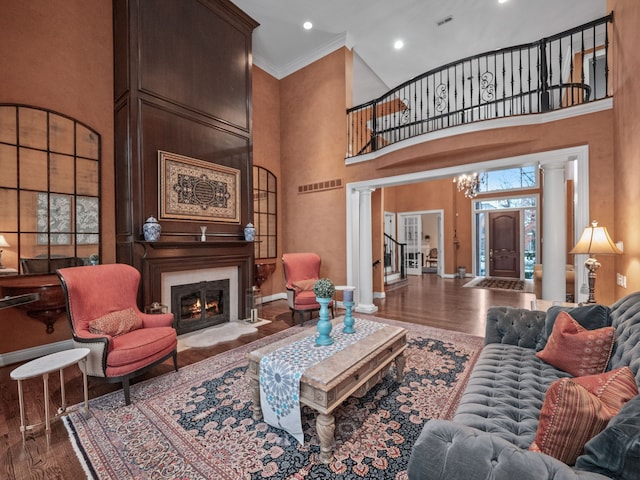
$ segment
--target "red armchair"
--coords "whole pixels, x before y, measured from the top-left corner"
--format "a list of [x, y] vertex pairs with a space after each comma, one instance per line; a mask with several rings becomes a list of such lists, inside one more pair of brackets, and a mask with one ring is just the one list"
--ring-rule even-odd
[[57, 270], [66, 299], [67, 312], [75, 347], [88, 347], [91, 351], [87, 359], [87, 375], [93, 378], [99, 378], [110, 383], [122, 382], [126, 405], [130, 405], [130, 379], [173, 356], [174, 369], [178, 371], [177, 358], [177, 333], [172, 326], [174, 314], [144, 314], [138, 309], [136, 301], [141, 274], [134, 268], [125, 264], [108, 264], [104, 265], [72, 267]]
[[[317, 301], [313, 289], [315, 281], [319, 279], [321, 260], [317, 254], [313, 253], [289, 253], [282, 256], [287, 294], [287, 301], [292, 313], [292, 319], [295, 320], [295, 313], [301, 313], [302, 322], [304, 322], [304, 313], [309, 311], [311, 319], [312, 311], [320, 311], [320, 305]], [[332, 299], [329, 305], [333, 317], [335, 316], [334, 311], [334, 303]]]

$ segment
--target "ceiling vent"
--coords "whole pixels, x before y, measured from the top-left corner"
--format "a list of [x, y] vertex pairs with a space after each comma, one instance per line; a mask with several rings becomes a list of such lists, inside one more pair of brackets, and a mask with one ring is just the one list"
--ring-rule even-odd
[[342, 188], [342, 179], [335, 179], [303, 185], [298, 186], [298, 194], [316, 192], [333, 189]]
[[438, 21], [437, 22], [437, 26], [439, 27], [443, 25], [452, 21], [454, 16], [450, 15], [446, 17], [445, 17]]

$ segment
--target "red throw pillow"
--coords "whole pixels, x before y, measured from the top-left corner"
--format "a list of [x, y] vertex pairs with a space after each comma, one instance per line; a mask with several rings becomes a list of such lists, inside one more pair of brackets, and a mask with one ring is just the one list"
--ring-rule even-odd
[[614, 415], [601, 400], [570, 378], [563, 378], [553, 382], [546, 393], [535, 438], [529, 450], [545, 453], [569, 465], [574, 465], [578, 456], [582, 453], [585, 443], [603, 430]]
[[623, 405], [634, 397], [639, 393], [634, 374], [630, 368], [626, 366], [601, 374], [576, 377], [572, 381], [582, 386], [599, 399], [610, 411], [614, 416], [621, 409]]
[[535, 354], [538, 358], [574, 376], [581, 376], [602, 373], [607, 366], [613, 345], [615, 331], [613, 327], [608, 327], [592, 330], [585, 329], [565, 311], [559, 313], [554, 324], [552, 332], [544, 349]]
[[142, 320], [133, 308], [129, 308], [124, 310], [112, 312], [96, 319], [89, 323], [89, 329], [90, 333], [113, 336], [118, 336], [142, 327]]
[[319, 279], [307, 279], [303, 280], [299, 280], [293, 283], [292, 286], [296, 291], [298, 294], [302, 291], [312, 291], [316, 282]]

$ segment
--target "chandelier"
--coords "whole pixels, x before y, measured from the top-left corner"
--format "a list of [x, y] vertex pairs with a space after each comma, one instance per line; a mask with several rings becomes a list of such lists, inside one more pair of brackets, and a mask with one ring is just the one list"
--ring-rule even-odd
[[470, 198], [474, 198], [478, 194], [481, 181], [480, 176], [476, 173], [472, 173], [474, 174], [468, 175], [464, 174], [453, 178], [453, 183], [457, 183], [457, 190], [460, 192], [464, 192], [465, 197]]

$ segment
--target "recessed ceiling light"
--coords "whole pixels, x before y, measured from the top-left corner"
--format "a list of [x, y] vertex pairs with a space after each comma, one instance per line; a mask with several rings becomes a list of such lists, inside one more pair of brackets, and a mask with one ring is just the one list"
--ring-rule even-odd
[[507, 2], [509, 0], [498, 0], [498, 3], [502, 4]]
[[303, 24], [303, 28], [306, 30], [308, 30], [312, 29], [313, 25], [310, 21], [305, 21]]
[[398, 50], [403, 48], [404, 46], [404, 42], [401, 40], [396, 40], [394, 44], [394, 48]]

